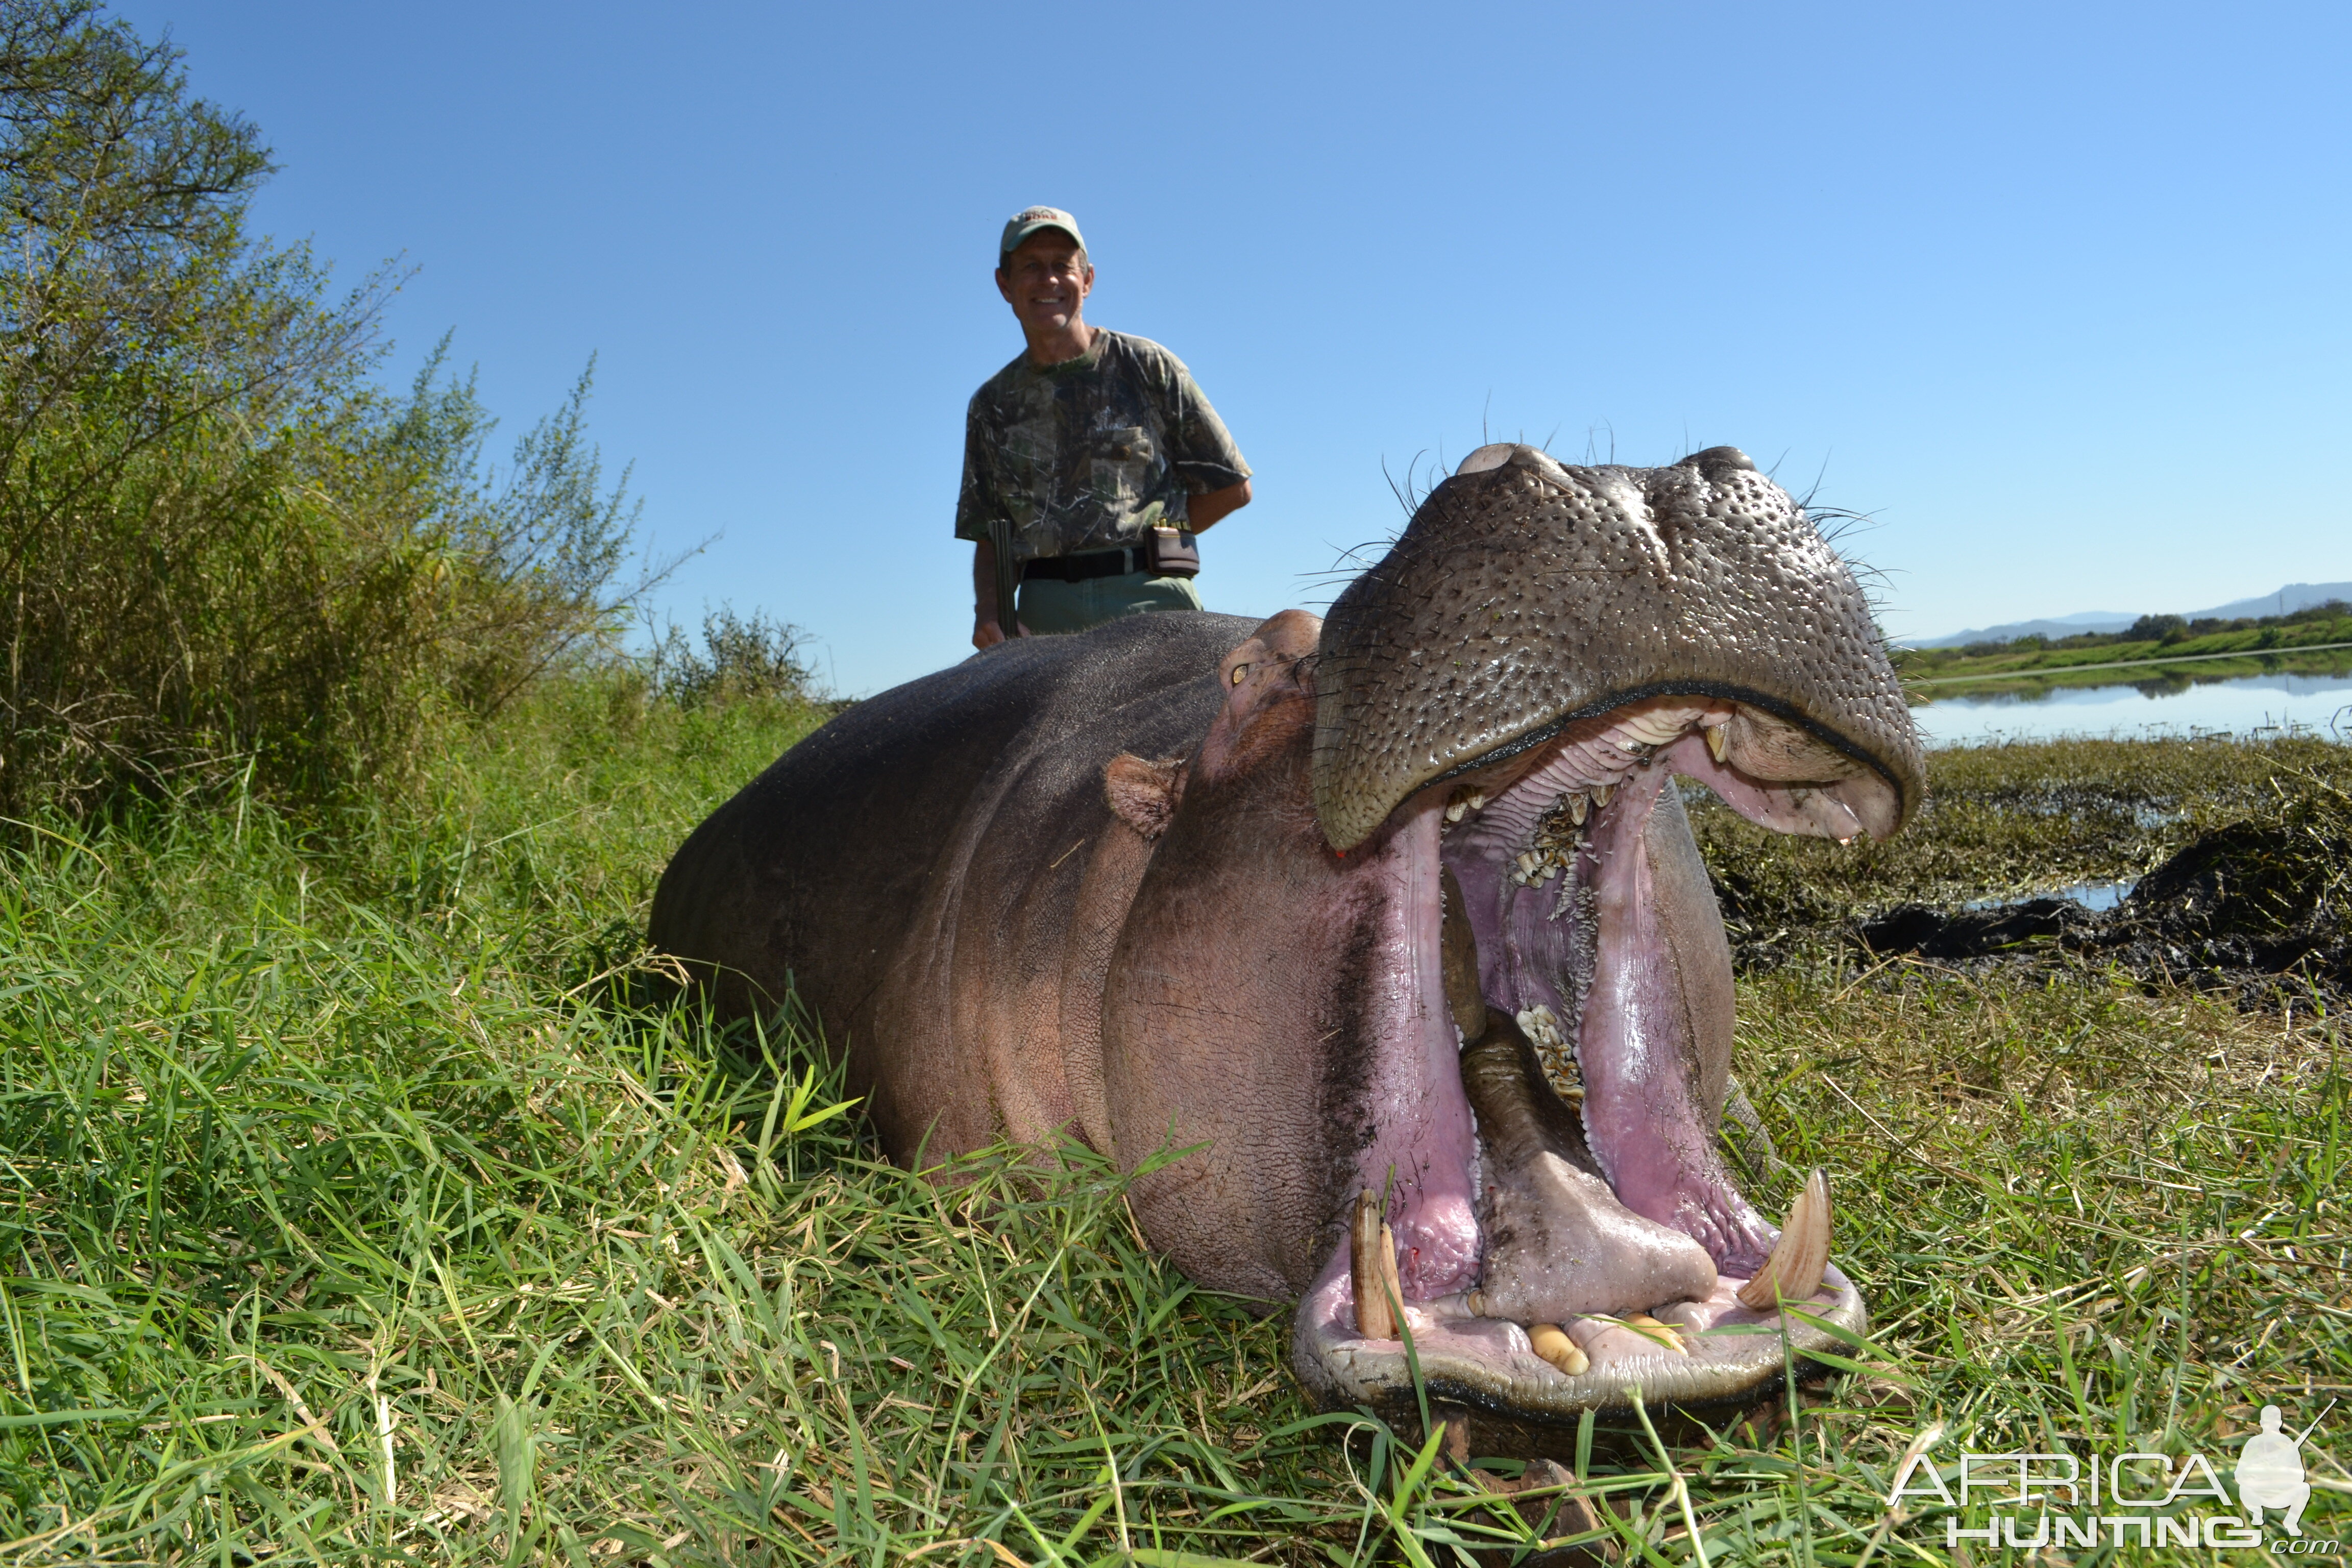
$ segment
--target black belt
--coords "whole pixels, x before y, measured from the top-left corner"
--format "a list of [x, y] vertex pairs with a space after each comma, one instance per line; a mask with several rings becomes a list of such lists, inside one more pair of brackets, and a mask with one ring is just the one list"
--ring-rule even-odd
[[1148, 568], [1148, 552], [1142, 547], [1126, 547], [1050, 558], [1034, 558], [1023, 563], [1023, 580], [1044, 579], [1075, 582], [1144, 571]]

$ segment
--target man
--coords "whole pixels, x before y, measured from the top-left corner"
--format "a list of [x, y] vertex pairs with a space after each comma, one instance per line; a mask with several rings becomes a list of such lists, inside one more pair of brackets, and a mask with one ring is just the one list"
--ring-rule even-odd
[[[971, 399], [956, 536], [974, 542], [975, 647], [986, 648], [1008, 636], [1076, 632], [1129, 613], [1202, 608], [1184, 558], [1192, 538], [1250, 500], [1250, 468], [1181, 360], [1150, 341], [1091, 326], [1082, 317], [1096, 276], [1073, 216], [1051, 207], [1030, 207], [1010, 219], [1002, 233], [996, 284], [1023, 330], [1026, 350], [985, 384]], [[1018, 582], [1016, 628], [999, 624], [999, 548], [1009, 582]]]
[[2283, 1416], [2279, 1406], [2268, 1404], [2260, 1409], [2260, 1432], [2248, 1439], [2233, 1469], [2249, 1527], [2259, 1531], [2265, 1508], [2285, 1510], [2282, 1521], [2289, 1536], [2301, 1537], [2299, 1521], [2312, 1492], [2300, 1452], [2301, 1438], [2288, 1436], [2282, 1431]]

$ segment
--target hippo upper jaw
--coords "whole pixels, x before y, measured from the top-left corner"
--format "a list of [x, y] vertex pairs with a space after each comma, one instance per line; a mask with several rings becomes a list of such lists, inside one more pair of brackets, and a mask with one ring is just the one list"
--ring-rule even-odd
[[1484, 447], [1430, 494], [1387, 557], [1345, 590], [1326, 622], [1319, 668], [1313, 796], [1327, 836], [1341, 850], [1366, 839], [1413, 792], [1550, 742], [1564, 728], [1647, 699], [1681, 693], [1729, 705], [1738, 716], [1725, 732], [1738, 773], [1760, 783], [1818, 782], [1853, 816], [1843, 832], [1833, 820], [1769, 822], [1793, 831], [1885, 837], [1903, 825], [1925, 797], [1925, 765], [1916, 730], [1861, 588], [1800, 507], [1734, 447], [1714, 447], [1665, 468], [1569, 468], [1524, 445]]

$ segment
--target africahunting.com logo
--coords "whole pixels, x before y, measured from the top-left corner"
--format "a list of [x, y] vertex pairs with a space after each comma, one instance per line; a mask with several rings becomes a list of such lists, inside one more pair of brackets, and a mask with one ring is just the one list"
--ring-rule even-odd
[[[2281, 1554], [2341, 1555], [2342, 1542], [2304, 1537], [2301, 1519], [2312, 1494], [2302, 1447], [2319, 1422], [2288, 1436], [2278, 1405], [2264, 1405], [2259, 1430], [2246, 1437], [2231, 1469], [2236, 1499], [2203, 1454], [2192, 1452], [2178, 1461], [2169, 1455], [2137, 1451], [2095, 1456], [2088, 1462], [2070, 1454], [1963, 1452], [1956, 1465], [1939, 1468], [1919, 1445], [1906, 1456], [1886, 1500], [1890, 1509], [1939, 1504], [1946, 1510], [1945, 1545], [1955, 1548], [1964, 1542], [1996, 1550], [2147, 1547], [2269, 1550]], [[1987, 1509], [1981, 1524], [1966, 1523]]]

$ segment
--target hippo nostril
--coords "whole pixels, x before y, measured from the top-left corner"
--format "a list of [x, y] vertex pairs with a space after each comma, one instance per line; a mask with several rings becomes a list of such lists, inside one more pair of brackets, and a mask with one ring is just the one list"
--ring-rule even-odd
[[1686, 457], [1672, 466], [1696, 468], [1709, 480], [1719, 482], [1722, 476], [1740, 471], [1756, 472], [1754, 462], [1737, 447], [1721, 446], [1704, 449]]
[[1491, 443], [1475, 449], [1465, 458], [1454, 471], [1457, 476], [1475, 474], [1503, 467], [1519, 448], [1516, 443]]

